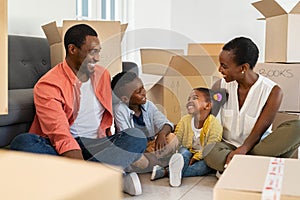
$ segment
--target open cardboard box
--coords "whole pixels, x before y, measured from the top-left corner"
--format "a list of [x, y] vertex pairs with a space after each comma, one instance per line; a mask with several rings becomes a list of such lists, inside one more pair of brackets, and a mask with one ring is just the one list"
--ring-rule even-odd
[[0, 184], [1, 190], [1, 199], [17, 199], [44, 200], [65, 199], [80, 200], [84, 199], [95, 200], [103, 199], [118, 200], [122, 198], [122, 170], [118, 168], [111, 166], [93, 162], [84, 161], [56, 156], [49, 155], [35, 154], [14, 151], [0, 150], [0, 157], [1, 167], [0, 174], [1, 180]]
[[65, 51], [64, 47], [63, 42], [64, 35], [68, 28], [76, 24], [80, 24], [82, 23], [87, 24], [94, 28], [98, 34], [102, 48], [101, 51], [99, 64], [103, 66], [109, 70], [111, 76], [113, 76], [122, 70], [121, 49], [121, 41], [125, 31], [127, 27], [127, 24], [122, 24], [118, 21], [88, 21], [68, 20], [64, 20], [62, 26], [63, 27], [58, 27], [54, 21], [50, 23], [42, 26], [44, 32], [48, 40], [50, 46], [51, 62], [52, 67], [61, 62], [62, 62], [65, 57]]
[[163, 111], [167, 118], [175, 124], [177, 124], [183, 115], [187, 114], [186, 107], [187, 99], [192, 89], [196, 87], [206, 87], [210, 88], [213, 84], [216, 81], [220, 78], [215, 61], [216, 57], [206, 56], [180, 56], [172, 56], [165, 73], [161, 79], [147, 92], [147, 96], [152, 102], [161, 107]]
[[282, 185], [276, 185], [280, 188], [279, 193], [280, 197], [277, 198], [262, 198], [262, 194], [265, 197], [265, 195], [269, 194], [273, 197], [272, 190], [268, 190], [273, 187], [265, 187], [268, 185], [272, 184], [272, 182], [265, 181], [273, 171], [269, 167], [271, 159], [276, 159], [271, 157], [256, 156], [244, 155], [235, 155], [222, 175], [216, 184], [213, 190], [213, 200], [231, 200], [235, 199], [246, 200], [277, 199], [286, 200], [293, 200], [300, 199], [300, 192], [299, 187], [300, 173], [298, 173], [300, 166], [300, 160], [296, 159], [284, 159], [284, 166], [280, 168], [282, 173], [276, 173], [276, 177], [272, 180], [277, 180], [282, 178]]
[[300, 112], [300, 64], [293, 64], [265, 63], [256, 63], [258, 64], [254, 67], [254, 71], [266, 77], [267, 77], [275, 82], [280, 86], [283, 91], [283, 98], [279, 111], [285, 111]]
[[294, 8], [288, 13], [274, 0], [264, 0], [252, 3], [252, 4], [266, 19], [266, 32], [265, 55], [265, 62], [300, 62], [300, 42], [299, 38], [300, 32], [300, 2], [298, 2]]

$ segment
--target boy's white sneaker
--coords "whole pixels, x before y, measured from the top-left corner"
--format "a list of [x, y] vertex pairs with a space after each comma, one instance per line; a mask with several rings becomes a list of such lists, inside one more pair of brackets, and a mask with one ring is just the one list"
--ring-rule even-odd
[[162, 178], [165, 176], [165, 169], [162, 167], [158, 165], [155, 165], [153, 168], [150, 180], [152, 181], [155, 180]]
[[184, 165], [184, 161], [183, 157], [180, 153], [177, 153], [173, 154], [169, 162], [169, 177], [170, 185], [174, 187], [177, 187], [181, 185], [182, 174], [182, 170]]
[[129, 194], [133, 196], [142, 194], [142, 190], [140, 181], [138, 176], [137, 173], [133, 172], [126, 174], [123, 177], [123, 190], [124, 192]]

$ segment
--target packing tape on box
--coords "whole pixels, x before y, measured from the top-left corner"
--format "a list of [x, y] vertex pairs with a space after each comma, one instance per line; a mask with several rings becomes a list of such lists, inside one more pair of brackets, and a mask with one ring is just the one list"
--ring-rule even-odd
[[268, 168], [268, 169], [264, 185], [262, 192], [262, 200], [280, 200], [282, 183], [284, 171], [284, 159], [282, 158], [271, 158]]

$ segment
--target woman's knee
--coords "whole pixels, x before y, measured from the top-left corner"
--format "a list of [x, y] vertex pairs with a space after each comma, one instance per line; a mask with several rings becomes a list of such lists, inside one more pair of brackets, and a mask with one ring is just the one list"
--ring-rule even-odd
[[203, 151], [203, 158], [207, 165], [212, 168], [219, 171], [223, 171], [227, 156], [231, 151], [232, 149], [226, 143], [220, 142], [215, 142], [217, 143], [213, 143], [206, 145]]

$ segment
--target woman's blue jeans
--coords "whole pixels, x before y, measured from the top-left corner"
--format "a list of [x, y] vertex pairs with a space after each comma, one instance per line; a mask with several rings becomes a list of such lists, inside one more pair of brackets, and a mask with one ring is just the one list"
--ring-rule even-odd
[[191, 165], [188, 164], [193, 156], [193, 154], [186, 148], [182, 147], [177, 151], [183, 156], [184, 160], [184, 166], [182, 170], [182, 177], [186, 177], [203, 176], [214, 172], [216, 171], [207, 166], [204, 160], [200, 160]]
[[[147, 145], [147, 140], [143, 132], [138, 129], [131, 128], [125, 130], [121, 132], [105, 138], [92, 139], [90, 138], [76, 138], [77, 141], [81, 148], [83, 156], [85, 160], [93, 161], [119, 166], [120, 166], [124, 169], [134, 162], [139, 159], [145, 150]], [[11, 143], [10, 148], [12, 150], [22, 151], [34, 153], [46, 154], [55, 155], [59, 155], [51, 144], [49, 139], [40, 136], [36, 134], [28, 133], [24, 133], [15, 137]]]

